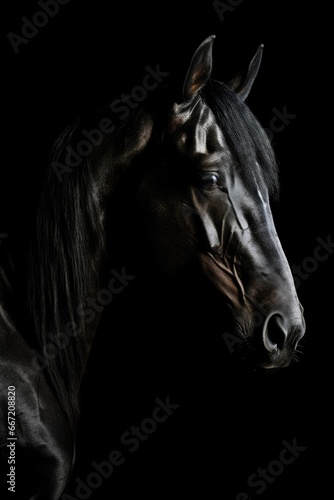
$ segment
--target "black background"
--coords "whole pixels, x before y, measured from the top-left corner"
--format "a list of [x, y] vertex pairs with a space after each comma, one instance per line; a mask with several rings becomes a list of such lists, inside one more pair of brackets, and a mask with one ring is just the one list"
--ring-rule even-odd
[[[210, 304], [198, 297], [193, 308], [182, 303], [181, 284], [173, 283], [160, 301], [155, 298], [163, 286], [148, 274], [133, 282], [108, 311], [95, 345], [84, 382], [82, 400], [83, 413], [78, 432], [78, 456], [72, 482], [67, 491], [75, 498], [76, 477], [85, 482], [93, 469], [91, 463], [104, 461], [113, 449], [121, 449], [126, 459], [88, 498], [125, 498], [134, 494], [152, 498], [190, 497], [197, 492], [206, 498], [235, 498], [244, 490], [251, 499], [302, 498], [311, 493], [314, 498], [323, 498], [332, 491], [329, 461], [333, 449], [330, 428], [333, 415], [329, 405], [332, 357], [331, 272], [334, 256], [330, 255], [298, 286], [298, 293], [305, 310], [307, 330], [299, 363], [273, 375], [244, 371], [226, 348], [217, 322], [210, 323]], [[20, 33], [23, 15], [30, 19], [39, 8], [36, 1], [14, 2], [7, 6], [3, 31], [2, 94], [5, 111], [2, 115], [3, 157], [0, 178], [0, 234], [18, 235], [23, 241], [27, 236], [26, 216], [36, 205], [43, 171], [47, 164], [52, 143], [65, 126], [86, 110], [111, 101], [141, 83], [148, 65], [154, 67], [158, 64], [174, 78], [182, 80], [194, 50], [208, 35], [215, 34], [213, 77], [226, 81], [247, 66], [260, 43], [264, 44], [263, 63], [247, 103], [265, 127], [269, 127], [275, 109], [295, 115], [283, 130], [274, 134], [273, 144], [281, 167], [281, 199], [273, 208], [278, 232], [290, 264], [301, 266], [305, 258], [312, 257], [319, 237], [325, 240], [333, 233], [332, 217], [331, 144], [327, 139], [330, 124], [326, 120], [332, 78], [328, 75], [327, 21], [331, 16], [328, 9], [303, 2], [287, 3], [243, 0], [220, 19], [211, 1], [129, 2], [82, 2], [71, 0], [44, 28], [15, 54], [6, 36], [8, 32]], [[167, 398], [181, 406], [132, 454], [119, 442], [122, 433], [152, 415], [156, 398]], [[284, 440], [307, 448], [260, 494], [246, 484], [249, 476], [279, 456]], [[169, 334], [190, 335], [195, 319], [184, 319], [183, 308], [197, 318], [203, 344], [202, 356], [185, 360], [186, 373], [179, 381], [180, 353], [174, 359], [166, 346]]]

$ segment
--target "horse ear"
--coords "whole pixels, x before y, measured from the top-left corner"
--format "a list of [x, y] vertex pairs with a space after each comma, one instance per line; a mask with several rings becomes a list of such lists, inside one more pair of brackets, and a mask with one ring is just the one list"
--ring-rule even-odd
[[261, 64], [263, 48], [263, 43], [258, 48], [248, 68], [247, 76], [243, 80], [238, 76], [227, 84], [231, 89], [235, 91], [242, 101], [246, 100], [249, 94], [258, 73]]
[[183, 99], [185, 104], [192, 102], [198, 95], [201, 89], [210, 77], [212, 69], [212, 46], [216, 35], [212, 35], [203, 41], [199, 47], [198, 47], [193, 56], [186, 76], [183, 88]]

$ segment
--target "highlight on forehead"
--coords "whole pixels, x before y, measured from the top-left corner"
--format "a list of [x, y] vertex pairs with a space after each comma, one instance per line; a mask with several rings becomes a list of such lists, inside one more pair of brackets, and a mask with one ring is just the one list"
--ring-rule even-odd
[[208, 84], [202, 89], [201, 94], [204, 101], [211, 109], [231, 151], [233, 157], [243, 170], [244, 174], [251, 183], [254, 177], [259, 184], [265, 184], [271, 197], [277, 198], [279, 193], [279, 186], [278, 167], [273, 149], [272, 148], [268, 136], [256, 118], [245, 103], [230, 89], [226, 85], [214, 80], [209, 80]]

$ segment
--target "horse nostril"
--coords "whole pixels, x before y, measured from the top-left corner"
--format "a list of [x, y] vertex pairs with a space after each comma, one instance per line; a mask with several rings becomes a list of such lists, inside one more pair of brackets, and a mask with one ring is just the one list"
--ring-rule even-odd
[[263, 341], [266, 349], [270, 352], [277, 350], [282, 350], [284, 346], [287, 337], [287, 333], [283, 326], [281, 318], [279, 314], [273, 314], [266, 319], [263, 330]]
[[304, 325], [301, 327], [296, 327], [293, 331], [291, 335], [290, 343], [292, 348], [295, 349], [297, 348], [298, 343], [304, 335], [305, 331], [305, 329]]

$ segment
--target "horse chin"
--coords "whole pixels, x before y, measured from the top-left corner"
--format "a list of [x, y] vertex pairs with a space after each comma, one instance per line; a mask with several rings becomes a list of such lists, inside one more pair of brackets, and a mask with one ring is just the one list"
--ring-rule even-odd
[[266, 370], [276, 370], [280, 369], [285, 368], [288, 366], [289, 366], [290, 362], [287, 362], [283, 364], [274, 362], [266, 362], [261, 364], [261, 367], [265, 369]]
[[[296, 355], [294, 351], [290, 346], [286, 346], [281, 350], [277, 348], [270, 352], [266, 351], [264, 347], [260, 342], [254, 331], [250, 331], [246, 336], [242, 336], [242, 342], [240, 342], [240, 349], [238, 349], [238, 354], [245, 364], [245, 359], [247, 359], [249, 367], [257, 369], [259, 368], [269, 372], [270, 371], [280, 370], [289, 366], [296, 359]], [[235, 338], [241, 338], [240, 330], [238, 329], [234, 331]]]
[[243, 361], [243, 364], [245, 364], [245, 357], [248, 361], [246, 364], [252, 369], [260, 369], [266, 372], [271, 372], [281, 370], [290, 366], [294, 358], [291, 353], [280, 353], [276, 355], [272, 355], [268, 356], [261, 351], [261, 353], [258, 352], [257, 349], [253, 349], [249, 350], [250, 345], [247, 349], [239, 353], [240, 357]]
[[287, 351], [283, 352], [282, 352], [271, 355], [270, 357], [261, 363], [261, 367], [265, 369], [266, 370], [270, 370], [286, 368], [290, 365], [293, 359], [293, 354]]

